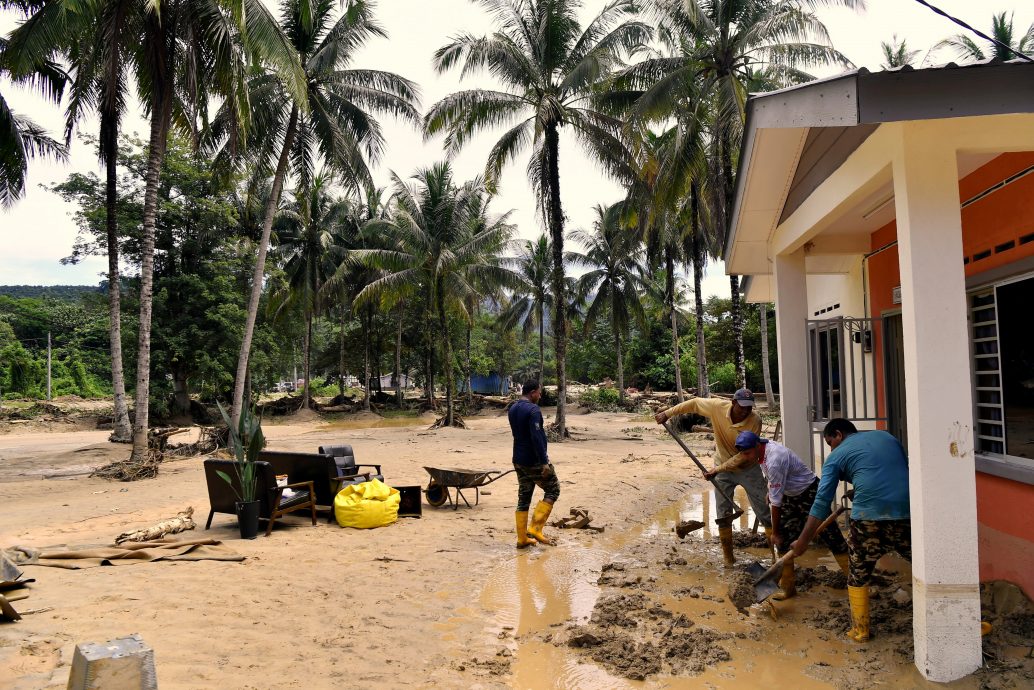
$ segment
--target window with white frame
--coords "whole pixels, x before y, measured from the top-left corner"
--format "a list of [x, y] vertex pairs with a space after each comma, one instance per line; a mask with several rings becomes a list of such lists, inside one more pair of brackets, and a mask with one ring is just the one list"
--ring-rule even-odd
[[970, 317], [972, 344], [976, 447], [981, 455], [1005, 457], [1034, 467], [1034, 330], [1030, 325], [1030, 298], [1034, 293], [1034, 277], [1029, 275], [983, 288], [970, 294]]

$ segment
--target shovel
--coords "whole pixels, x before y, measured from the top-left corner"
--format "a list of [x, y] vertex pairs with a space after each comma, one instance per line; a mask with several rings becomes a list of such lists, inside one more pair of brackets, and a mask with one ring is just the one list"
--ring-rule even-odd
[[[755, 580], [754, 584], [756, 597], [756, 602], [760, 603], [779, 590], [778, 577], [786, 563], [792, 560], [794, 556], [792, 549], [777, 560]], [[839, 507], [820, 524], [815, 534], [820, 534], [844, 512], [849, 508], [844, 504]], [[747, 570], [753, 575], [758, 571], [755, 569]], [[754, 568], [760, 568], [759, 564], [754, 564]]]
[[[721, 527], [731, 527], [734, 520], [745, 513], [716, 481], [712, 477], [710, 480], [716, 491], [734, 506], [734, 512], [729, 515], [716, 518], [715, 522]], [[689, 456], [701, 471], [702, 473], [706, 474], [707, 470], [684, 441], [678, 435], [671, 427], [669, 422], [665, 421], [663, 426]], [[684, 531], [678, 536], [683, 537], [690, 532], [703, 527], [703, 522], [698, 525], [694, 523], [692, 527]]]

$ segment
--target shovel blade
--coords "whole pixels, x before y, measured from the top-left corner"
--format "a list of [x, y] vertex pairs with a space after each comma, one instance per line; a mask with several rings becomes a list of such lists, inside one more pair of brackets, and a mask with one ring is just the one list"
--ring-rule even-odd
[[[760, 603], [779, 590], [778, 582], [780, 571], [776, 571], [761, 579], [758, 579], [755, 583], [755, 588], [756, 602]], [[749, 571], [753, 577], [757, 578], [764, 574], [767, 569], [759, 563], [752, 565]]]
[[743, 509], [736, 508], [732, 514], [725, 516], [716, 518], [715, 522], [720, 527], [731, 527], [735, 520], [744, 514]]

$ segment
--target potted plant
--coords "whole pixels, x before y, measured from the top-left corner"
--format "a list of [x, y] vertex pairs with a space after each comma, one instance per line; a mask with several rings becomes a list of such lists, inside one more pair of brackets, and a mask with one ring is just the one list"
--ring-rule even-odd
[[237, 429], [235, 429], [227, 412], [220, 403], [219, 409], [229, 429], [228, 446], [235, 458], [235, 471], [238, 481], [236, 485], [230, 475], [222, 471], [218, 471], [219, 476], [228, 483], [237, 495], [238, 501], [235, 505], [242, 539], [255, 539], [258, 532], [260, 505], [258, 494], [256, 460], [265, 443], [264, 437], [261, 427], [261, 418], [246, 408], [242, 410]]

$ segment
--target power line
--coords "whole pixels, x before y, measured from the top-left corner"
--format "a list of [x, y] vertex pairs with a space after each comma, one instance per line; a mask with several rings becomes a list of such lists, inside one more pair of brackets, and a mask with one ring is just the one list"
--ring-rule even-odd
[[1014, 54], [1021, 59], [1034, 64], [1034, 58], [1033, 58], [998, 40], [987, 35], [959, 19], [936, 7], [925, 0], [915, 0], [920, 4], [928, 8], [937, 14], [942, 16], [998, 47]]

